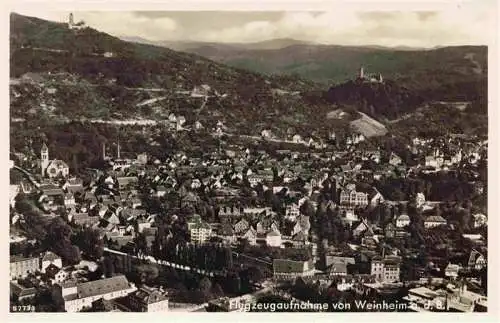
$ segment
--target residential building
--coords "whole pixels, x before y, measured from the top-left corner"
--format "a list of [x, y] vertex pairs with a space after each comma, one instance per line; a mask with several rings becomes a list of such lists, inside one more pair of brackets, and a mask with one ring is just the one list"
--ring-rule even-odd
[[348, 185], [345, 189], [341, 191], [340, 198], [340, 203], [342, 206], [359, 207], [366, 207], [368, 204], [368, 194], [361, 192], [357, 192], [354, 185]]
[[125, 309], [132, 312], [165, 312], [169, 311], [169, 300], [164, 292], [147, 286], [143, 286], [127, 296], [124, 303], [126, 304]]
[[222, 206], [219, 211], [219, 213], [218, 213], [220, 217], [229, 217], [229, 218], [233, 217], [237, 217], [241, 216], [243, 212], [242, 208], [233, 206]]
[[68, 312], [77, 312], [86, 307], [91, 307], [93, 302], [100, 299], [108, 300], [126, 296], [130, 293], [135, 291], [136, 289], [134, 285], [129, 283], [127, 278], [123, 275], [108, 278], [80, 283], [73, 281], [66, 282], [61, 284], [65, 310]]
[[422, 193], [417, 193], [416, 200], [416, 206], [419, 208], [423, 206], [426, 200], [425, 195]]
[[236, 241], [236, 237], [234, 233], [234, 230], [230, 223], [229, 223], [225, 222], [227, 223], [222, 223], [221, 228], [220, 226], [219, 236], [225, 241], [229, 243], [233, 243]]
[[299, 206], [295, 203], [293, 203], [291, 204], [286, 206], [285, 215], [285, 217], [291, 221], [295, 221], [300, 214], [300, 210]]
[[372, 197], [370, 199], [370, 205], [373, 207], [375, 207], [384, 202], [385, 200], [381, 193], [375, 188], [373, 188], [374, 193]]
[[26, 277], [29, 274], [33, 274], [40, 270], [40, 257], [30, 257], [26, 258], [17, 256], [10, 256], [10, 276], [11, 280], [13, 280]]
[[359, 221], [359, 217], [358, 216], [352, 208], [348, 208], [343, 211], [345, 211], [343, 219], [343, 221], [351, 225], [354, 223]]
[[142, 165], [146, 165], [148, 161], [148, 157], [147, 153], [140, 153], [142, 154], [138, 154], [136, 160], [138, 164]]
[[445, 269], [445, 276], [454, 279], [458, 277], [458, 274], [460, 270], [460, 266], [457, 264], [453, 264], [449, 263]]
[[32, 298], [35, 297], [37, 291], [36, 288], [32, 287], [27, 287], [23, 286], [17, 282], [15, 281], [11, 281], [10, 284], [10, 292], [11, 296], [15, 296], [17, 299], [19, 301]]
[[473, 249], [470, 254], [468, 262], [468, 269], [471, 270], [480, 270], [487, 266], [487, 262], [483, 254], [474, 249]]
[[402, 159], [393, 152], [392, 152], [390, 156], [389, 163], [390, 164], [394, 166], [400, 165], [402, 163]]
[[167, 191], [166, 187], [162, 185], [161, 185], [157, 187], [156, 192], [156, 196], [158, 197], [162, 197], [166, 195]]
[[311, 260], [303, 261], [297, 261], [286, 259], [273, 259], [273, 278], [278, 281], [283, 280], [293, 280], [299, 277], [304, 277], [313, 276], [315, 271], [314, 265]]
[[395, 234], [395, 229], [396, 231], [395, 225], [392, 223], [388, 223], [384, 229], [385, 237], [388, 238], [394, 238]]
[[271, 247], [280, 247], [282, 243], [282, 240], [280, 232], [276, 230], [272, 230], [266, 234], [266, 244]]
[[52, 264], [56, 266], [58, 268], [62, 268], [62, 261], [61, 257], [50, 251], [45, 253], [42, 257], [41, 262], [41, 272], [44, 273], [46, 268], [50, 265]]
[[190, 232], [191, 238], [191, 242], [196, 243], [200, 243], [200, 244], [204, 243], [209, 240], [209, 239], [212, 235], [212, 230], [211, 226], [207, 223], [201, 220], [201, 217], [198, 215], [193, 216], [193, 220], [188, 223], [188, 229]]
[[394, 256], [388, 256], [384, 258], [375, 257], [371, 262], [371, 275], [375, 277], [376, 280], [384, 283], [391, 282], [399, 282], [400, 276], [400, 267], [401, 261], [400, 257]]
[[426, 229], [433, 228], [439, 226], [448, 224], [447, 223], [447, 222], [444, 218], [440, 216], [434, 215], [435, 216], [430, 216], [425, 219], [424, 222], [424, 226]]
[[487, 219], [486, 215], [479, 213], [473, 215], [473, 224], [474, 228], [477, 228], [488, 225], [487, 224]]
[[76, 225], [86, 227], [92, 227], [98, 224], [99, 223], [101, 218], [97, 215], [95, 216], [91, 216], [90, 217], [88, 213], [75, 213], [77, 214], [68, 215], [68, 220]]
[[236, 234], [238, 234], [245, 233], [250, 227], [250, 226], [247, 220], [243, 219], [239, 220], [234, 226], [234, 230]]
[[67, 209], [68, 208], [75, 206], [76, 202], [75, 201], [74, 195], [71, 193], [66, 193], [64, 196], [64, 205]]
[[410, 219], [408, 215], [406, 214], [401, 214], [401, 215], [397, 217], [396, 222], [396, 227], [399, 228], [403, 228], [409, 225], [410, 223]]
[[330, 266], [329, 273], [332, 276], [347, 276], [348, 273], [347, 266], [345, 263], [335, 263]]
[[256, 244], [257, 234], [256, 230], [253, 227], [249, 227], [249, 230], [248, 228], [241, 237], [241, 238], [247, 240], [251, 246]]

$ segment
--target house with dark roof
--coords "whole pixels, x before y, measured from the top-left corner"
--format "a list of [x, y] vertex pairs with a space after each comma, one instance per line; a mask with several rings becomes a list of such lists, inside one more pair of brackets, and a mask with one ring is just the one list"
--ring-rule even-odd
[[50, 197], [62, 197], [65, 195], [64, 194], [63, 190], [59, 187], [53, 184], [44, 184], [46, 185], [41, 185], [39, 188], [42, 192], [43, 195]]
[[169, 300], [165, 292], [146, 286], [142, 286], [137, 290], [124, 298], [115, 300], [115, 302], [121, 310], [132, 312], [167, 312], [169, 309]]
[[48, 251], [42, 256], [41, 261], [41, 272], [43, 273], [48, 266], [52, 264], [58, 267], [58, 268], [62, 268], [62, 260], [59, 256], [52, 252]]
[[15, 281], [11, 281], [10, 284], [10, 292], [11, 296], [14, 296], [19, 301], [35, 297], [37, 291], [36, 288], [32, 287], [26, 287], [20, 284]]
[[469, 256], [468, 263], [468, 269], [471, 270], [480, 270], [484, 268], [487, 264], [487, 262], [483, 254], [476, 250], [477, 249], [472, 249], [472, 250]]
[[130, 188], [135, 186], [138, 182], [138, 177], [136, 176], [120, 176], [122, 177], [117, 177], [117, 182], [120, 188], [121, 189], [126, 188]]
[[256, 230], [252, 227], [250, 226], [243, 234], [240, 238], [248, 241], [250, 245], [255, 245], [256, 243], [257, 238], [257, 234]]
[[293, 280], [299, 277], [304, 277], [313, 276], [315, 271], [314, 265], [312, 260], [302, 261], [298, 261], [287, 259], [273, 259], [273, 279], [278, 281], [287, 280]]
[[300, 247], [306, 245], [307, 241], [308, 243], [308, 238], [306, 234], [302, 231], [299, 231], [299, 232], [292, 236], [292, 244], [296, 247]]
[[87, 213], [78, 213], [71, 216], [70, 222], [74, 223], [76, 225], [84, 227], [93, 227], [99, 224], [99, 223], [101, 219], [99, 216], [91, 216]]
[[220, 207], [219, 212], [219, 216], [234, 217], [238, 217], [242, 215], [243, 211], [244, 210], [240, 207], [232, 206], [226, 206], [228, 205]]
[[345, 263], [335, 263], [331, 265], [328, 271], [330, 275], [331, 276], [347, 276], [348, 273], [347, 266]]
[[387, 238], [394, 238], [395, 234], [396, 227], [395, 226], [393, 223], [389, 223], [385, 226], [384, 231], [386, 239]]
[[223, 240], [227, 241], [227, 242], [231, 243], [235, 242], [236, 238], [233, 228], [230, 223], [227, 222], [222, 224], [219, 230], [219, 234]]
[[325, 263], [326, 267], [329, 267], [335, 264], [341, 263], [346, 265], [355, 265], [356, 262], [354, 258], [352, 257], [345, 257], [339, 256], [325, 255]]
[[250, 225], [247, 220], [243, 219], [239, 220], [234, 226], [234, 230], [236, 234], [241, 234], [246, 232], [250, 227]]

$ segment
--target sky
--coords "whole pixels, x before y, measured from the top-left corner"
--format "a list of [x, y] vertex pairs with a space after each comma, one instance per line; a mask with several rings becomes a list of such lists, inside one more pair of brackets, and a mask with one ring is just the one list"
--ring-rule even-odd
[[[288, 38], [326, 44], [349, 45], [364, 45], [424, 47], [455, 45], [486, 45], [490, 43], [495, 24], [496, 12], [494, 0], [475, 0], [475, 1], [418, 11], [404, 10], [392, 11], [386, 8], [382, 11], [358, 7], [338, 6], [333, 9], [319, 12], [307, 11], [118, 11], [73, 11], [76, 21], [83, 19], [90, 27], [121, 37], [138, 37], [153, 41], [193, 41], [235, 43], [248, 43], [280, 38]], [[26, 8], [15, 12], [55, 21], [67, 21], [69, 11], [57, 11], [31, 10]]]

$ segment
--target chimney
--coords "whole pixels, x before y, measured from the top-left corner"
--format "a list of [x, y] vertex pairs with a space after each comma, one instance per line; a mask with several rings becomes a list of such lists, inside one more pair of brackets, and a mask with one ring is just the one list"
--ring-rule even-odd
[[117, 159], [120, 159], [120, 145], [118, 141], [117, 148]]
[[106, 160], [106, 145], [107, 144], [103, 143], [102, 148], [102, 154], [103, 160]]

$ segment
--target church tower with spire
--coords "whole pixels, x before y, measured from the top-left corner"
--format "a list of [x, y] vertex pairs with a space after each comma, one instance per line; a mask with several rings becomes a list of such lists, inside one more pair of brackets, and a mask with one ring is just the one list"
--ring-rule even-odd
[[46, 170], [49, 165], [50, 162], [49, 157], [49, 150], [45, 142], [42, 144], [41, 151], [41, 172], [42, 176], [44, 175]]

